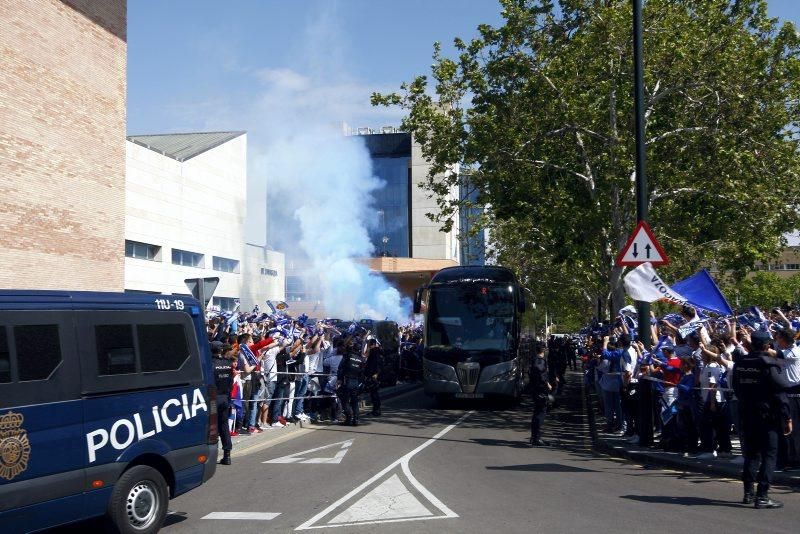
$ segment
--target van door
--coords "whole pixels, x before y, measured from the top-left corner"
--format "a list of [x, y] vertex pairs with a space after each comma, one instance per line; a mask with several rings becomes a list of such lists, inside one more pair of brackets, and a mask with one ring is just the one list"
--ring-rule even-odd
[[82, 402], [80, 398], [80, 364], [76, 348], [75, 329], [72, 311], [0, 311], [0, 440], [3, 453], [0, 463], [0, 523], [11, 526], [10, 531], [36, 529], [79, 519], [84, 515], [82, 494], [85, 488], [85, 463]]
[[[204, 379], [192, 322], [187, 313], [164, 311], [87, 311], [76, 311], [81, 352], [84, 359], [81, 382], [86, 436], [83, 442], [88, 461], [87, 476], [92, 480], [102, 481], [104, 489], [112, 486], [127, 463], [144, 454], [153, 454], [167, 458], [176, 472], [185, 467], [181, 462], [171, 463], [176, 451], [205, 444], [208, 419], [208, 407], [203, 396], [202, 412], [195, 404], [195, 389], [205, 396]], [[103, 491], [89, 493], [87, 504], [90, 510], [100, 510], [106, 504]]]

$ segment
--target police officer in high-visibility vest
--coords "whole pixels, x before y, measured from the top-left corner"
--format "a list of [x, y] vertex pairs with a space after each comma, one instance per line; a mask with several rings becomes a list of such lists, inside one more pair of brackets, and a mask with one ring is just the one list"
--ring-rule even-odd
[[[732, 385], [738, 399], [742, 425], [745, 460], [742, 477], [744, 484], [744, 504], [755, 504], [755, 508], [779, 508], [783, 506], [781, 502], [770, 499], [768, 493], [776, 464], [779, 435], [791, 433], [791, 422], [784, 392], [784, 382], [778, 362], [768, 355], [770, 336], [767, 332], [756, 331], [751, 334], [750, 353], [737, 359], [733, 369]], [[754, 496], [753, 489], [757, 481], [757, 491]]]
[[223, 457], [220, 462], [223, 465], [230, 465], [232, 444], [228, 425], [228, 421], [230, 413], [230, 393], [232, 382], [232, 378], [231, 361], [222, 357], [223, 342], [218, 341], [211, 342], [212, 363], [217, 393], [216, 401], [217, 405], [217, 417], [218, 433], [222, 442], [223, 452]]
[[542, 342], [536, 345], [536, 354], [531, 364], [530, 383], [532, 391], [534, 407], [531, 422], [531, 433], [530, 442], [532, 447], [545, 446], [546, 444], [541, 438], [541, 430], [545, 417], [549, 395], [553, 388], [551, 384], [550, 379], [547, 359], [545, 357], [545, 346]]
[[363, 382], [363, 375], [366, 364], [366, 358], [361, 349], [361, 344], [356, 337], [349, 345], [346, 353], [339, 366], [337, 373], [337, 391], [339, 391], [343, 409], [346, 418], [344, 424], [345, 425], [357, 426], [359, 418], [359, 395]]

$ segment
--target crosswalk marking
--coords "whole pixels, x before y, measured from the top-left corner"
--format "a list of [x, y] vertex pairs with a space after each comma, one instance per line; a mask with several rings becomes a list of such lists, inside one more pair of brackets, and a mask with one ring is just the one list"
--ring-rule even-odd
[[[266, 464], [284, 464], [293, 463], [316, 464], [339, 464], [347, 453], [354, 440], [351, 439], [323, 446], [281, 457], [262, 462]], [[319, 451], [337, 447], [341, 449], [332, 457], [316, 457], [308, 458], [309, 455]]]
[[265, 521], [272, 520], [281, 514], [279, 513], [244, 512], [212, 512], [201, 518], [204, 519], [227, 520], [261, 520]]

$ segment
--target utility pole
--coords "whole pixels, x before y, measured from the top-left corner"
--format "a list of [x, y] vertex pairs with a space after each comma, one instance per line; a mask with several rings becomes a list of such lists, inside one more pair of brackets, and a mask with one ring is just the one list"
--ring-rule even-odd
[[[648, 213], [648, 189], [646, 171], [645, 122], [644, 80], [643, 55], [642, 0], [633, 0], [633, 30], [635, 103], [636, 179], [637, 222], [643, 221], [647, 223]], [[653, 445], [652, 397], [653, 393], [652, 384], [648, 381], [641, 380], [639, 395], [640, 412], [638, 416], [639, 445], [644, 446]], [[636, 305], [638, 317], [638, 338], [648, 350], [651, 345], [650, 316], [650, 306], [648, 302], [637, 301]]]

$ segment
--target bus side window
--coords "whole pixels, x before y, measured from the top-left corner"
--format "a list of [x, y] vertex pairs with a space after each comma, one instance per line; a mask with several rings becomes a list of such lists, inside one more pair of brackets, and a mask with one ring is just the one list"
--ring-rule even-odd
[[14, 327], [14, 335], [19, 377], [20, 382], [24, 381], [43, 380], [48, 379], [60, 364], [62, 360], [59, 331], [59, 327], [56, 323], [47, 325], [23, 325]]
[[190, 351], [187, 340], [184, 326], [180, 324], [138, 324], [137, 330], [142, 372], [169, 371], [180, 369], [190, 356]]
[[8, 343], [6, 328], [4, 325], [0, 325], [0, 383], [6, 383], [11, 382], [11, 376], [10, 353]]

